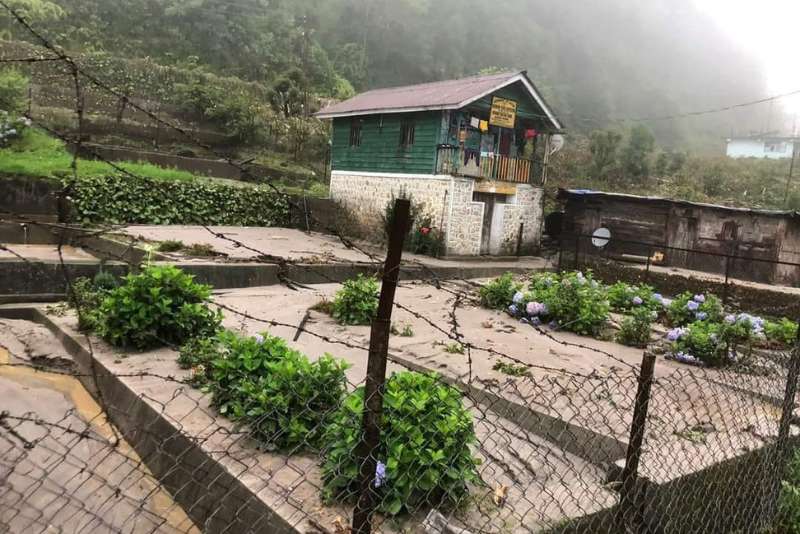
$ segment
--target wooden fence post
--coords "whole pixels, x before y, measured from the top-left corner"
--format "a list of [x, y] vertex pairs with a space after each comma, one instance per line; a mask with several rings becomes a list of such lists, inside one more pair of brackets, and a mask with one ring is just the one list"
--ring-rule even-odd
[[364, 406], [361, 441], [356, 451], [359, 459], [359, 497], [353, 513], [352, 534], [371, 534], [371, 517], [376, 506], [376, 494], [373, 488], [376, 473], [377, 459], [374, 453], [380, 444], [380, 427], [392, 312], [399, 275], [399, 270], [404, 240], [409, 228], [410, 200], [398, 198], [395, 202], [394, 216], [382, 278], [382, 284], [377, 314], [372, 323], [364, 397]]

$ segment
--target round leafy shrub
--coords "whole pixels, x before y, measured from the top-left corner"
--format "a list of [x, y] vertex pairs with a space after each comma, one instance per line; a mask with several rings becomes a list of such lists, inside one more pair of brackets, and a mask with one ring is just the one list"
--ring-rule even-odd
[[76, 278], [72, 283], [69, 295], [69, 305], [78, 312], [78, 328], [83, 331], [91, 331], [96, 329], [99, 323], [101, 305], [111, 289], [115, 287], [116, 281], [110, 273], [100, 272], [92, 279], [82, 277]]
[[359, 274], [356, 278], [345, 281], [342, 288], [337, 292], [332, 303], [332, 315], [340, 324], [351, 325], [369, 325], [377, 312], [378, 304], [378, 282], [374, 277], [370, 277]]
[[[382, 419], [380, 446], [375, 453], [379, 462], [374, 485], [380, 499], [379, 509], [389, 515], [414, 512], [423, 507], [454, 507], [468, 494], [468, 485], [479, 480], [476, 467], [480, 461], [472, 456], [470, 445], [476, 441], [471, 414], [463, 407], [460, 391], [441, 382], [437, 375], [412, 372], [400, 372], [391, 376], [386, 383]], [[359, 465], [355, 452], [360, 440], [365, 391], [362, 386], [346, 398], [325, 434], [326, 447], [322, 469], [324, 486], [323, 493], [326, 500], [345, 500], [357, 494]]]
[[778, 321], [766, 321], [764, 324], [764, 332], [767, 340], [772, 344], [785, 347], [795, 344], [797, 340], [798, 328], [798, 323], [787, 318], [783, 318]]
[[483, 285], [479, 290], [479, 294], [481, 305], [487, 308], [500, 310], [504, 309], [512, 303], [513, 296], [522, 286], [514, 280], [513, 273], [506, 273], [501, 276]]
[[619, 281], [607, 288], [607, 296], [612, 310], [620, 312], [626, 312], [643, 307], [653, 310], [659, 310], [661, 307], [661, 299], [651, 286], [645, 285], [630, 285], [621, 281]]
[[534, 325], [549, 320], [556, 321], [561, 329], [585, 335], [598, 335], [609, 319], [610, 307], [603, 285], [594, 280], [591, 273], [571, 272], [560, 275], [546, 274], [534, 277], [531, 282], [530, 290], [527, 294], [517, 293], [512, 298], [513, 303], [508, 310], [515, 315], [525, 315]]
[[624, 319], [621, 324], [620, 331], [617, 333], [616, 340], [623, 345], [638, 347], [644, 347], [649, 343], [652, 327], [652, 323], [658, 316], [656, 312], [642, 304], [633, 310], [631, 314]]
[[667, 339], [672, 342], [672, 358], [687, 363], [718, 366], [739, 362], [750, 355], [754, 342], [764, 338], [763, 327], [764, 319], [744, 313], [726, 315], [720, 323], [707, 320], [696, 321], [685, 327], [676, 327], [668, 332]]
[[713, 294], [693, 294], [689, 292], [684, 292], [673, 300], [668, 302], [667, 311], [667, 317], [670, 323], [674, 326], [684, 326], [697, 321], [705, 321], [718, 322], [722, 319], [723, 313], [723, 309], [721, 301]]
[[221, 312], [208, 308], [212, 288], [194, 282], [194, 277], [172, 266], [149, 266], [139, 274], [130, 274], [124, 278], [124, 284], [112, 290], [100, 306], [98, 332], [102, 337], [115, 346], [143, 349], [166, 345], [180, 345], [190, 338], [213, 335], [218, 329], [222, 318]]
[[249, 425], [255, 438], [271, 447], [284, 449], [305, 446], [316, 447], [328, 421], [339, 406], [346, 392], [346, 363], [327, 354], [315, 361], [310, 361], [305, 355], [289, 347], [283, 339], [265, 334], [247, 337], [225, 330], [210, 340], [190, 342], [181, 352], [179, 364], [195, 368], [194, 382], [204, 386], [212, 395], [212, 402], [222, 414], [235, 421]]

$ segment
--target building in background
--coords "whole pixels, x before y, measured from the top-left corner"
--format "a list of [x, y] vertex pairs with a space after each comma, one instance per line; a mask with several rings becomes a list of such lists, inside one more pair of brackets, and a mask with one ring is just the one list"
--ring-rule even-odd
[[795, 137], [791, 136], [774, 136], [759, 134], [757, 135], [731, 138], [727, 140], [727, 156], [732, 158], [787, 159], [792, 158], [794, 151], [794, 146], [797, 141]]
[[542, 229], [543, 185], [546, 179], [548, 158], [564, 139], [551, 137], [563, 130], [561, 124], [525, 72], [511, 72], [370, 91], [321, 110], [316, 117], [333, 120], [330, 192], [332, 198], [348, 210], [368, 233], [382, 233], [382, 219], [387, 205], [393, 197], [410, 197], [421, 214], [420, 218], [438, 229], [443, 239], [444, 252], [449, 255], [464, 255], [529, 253], [538, 251]]

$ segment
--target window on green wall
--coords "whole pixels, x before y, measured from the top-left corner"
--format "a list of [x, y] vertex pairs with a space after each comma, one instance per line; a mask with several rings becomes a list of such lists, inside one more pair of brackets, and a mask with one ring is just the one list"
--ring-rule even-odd
[[401, 122], [400, 139], [399, 143], [402, 148], [407, 148], [411, 147], [414, 143], [415, 131], [415, 122], [412, 120], [404, 120]]
[[362, 120], [353, 120], [350, 127], [349, 146], [352, 147], [358, 147], [361, 145], [362, 135]]

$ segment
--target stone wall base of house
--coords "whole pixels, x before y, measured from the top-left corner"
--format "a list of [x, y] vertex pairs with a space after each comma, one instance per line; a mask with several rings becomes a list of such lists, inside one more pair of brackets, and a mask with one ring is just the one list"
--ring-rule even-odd
[[[475, 179], [442, 175], [426, 175], [369, 173], [352, 171], [333, 171], [330, 183], [330, 197], [347, 211], [358, 228], [356, 233], [375, 241], [385, 241], [384, 222], [387, 206], [393, 198], [410, 198], [418, 212], [418, 223], [425, 219], [444, 236], [444, 254], [456, 256], [476, 256], [481, 254], [487, 206], [485, 202], [473, 200]], [[542, 189], [525, 184], [517, 184], [515, 194], [504, 199], [504, 204], [494, 204], [501, 207], [502, 215], [495, 216], [494, 223], [502, 226], [495, 229], [492, 253], [496, 255], [514, 255], [519, 241], [522, 254], [536, 253], [539, 248], [543, 218]], [[522, 224], [522, 240], [518, 239]], [[484, 245], [484, 253], [489, 252]]]

